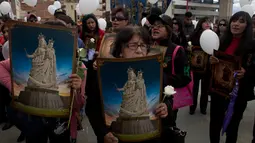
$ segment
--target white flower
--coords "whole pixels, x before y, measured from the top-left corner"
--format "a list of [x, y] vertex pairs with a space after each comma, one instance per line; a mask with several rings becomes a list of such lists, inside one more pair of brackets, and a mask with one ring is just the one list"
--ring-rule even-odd
[[165, 98], [168, 97], [172, 96], [172, 95], [176, 94], [176, 91], [173, 89], [175, 88], [169, 85], [167, 85], [164, 89], [164, 95], [163, 102]]
[[95, 43], [95, 39], [93, 37], [92, 39], [91, 37], [90, 42]]
[[190, 40], [188, 43], [189, 46], [192, 46], [192, 42]]

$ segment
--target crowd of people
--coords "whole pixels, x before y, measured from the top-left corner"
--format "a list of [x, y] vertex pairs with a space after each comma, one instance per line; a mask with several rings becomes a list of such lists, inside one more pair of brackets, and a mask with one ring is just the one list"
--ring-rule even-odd
[[[198, 72], [192, 68], [189, 56], [192, 52], [192, 47], [188, 44], [189, 40], [193, 46], [200, 47], [201, 51], [200, 38], [204, 30], [211, 29], [220, 37], [220, 45], [219, 50], [229, 55], [241, 57], [241, 69], [236, 71], [236, 75], [239, 82], [238, 96], [235, 103], [232, 118], [226, 132], [226, 143], [236, 143], [238, 136], [238, 129], [248, 102], [254, 99], [255, 73], [255, 44], [253, 38], [255, 26], [255, 15], [251, 18], [248, 13], [241, 11], [236, 13], [229, 19], [223, 19], [216, 21], [212, 27], [212, 21], [207, 17], [200, 18], [195, 28], [192, 22], [193, 16], [191, 12], [186, 12], [184, 19], [177, 17], [172, 18], [164, 14], [157, 8], [153, 8], [150, 12], [146, 14], [147, 21], [144, 26], [131, 24], [129, 14], [124, 7], [117, 7], [111, 11], [111, 28], [109, 25], [105, 31], [99, 28], [99, 24], [95, 15], [91, 14], [85, 15], [82, 19], [82, 24], [78, 25], [61, 9], [56, 10], [53, 20], [42, 22], [37, 22], [37, 17], [33, 14], [27, 15], [27, 22], [31, 22], [66, 27], [78, 28], [78, 48], [83, 48], [88, 49], [92, 38], [95, 39], [96, 44], [94, 48], [94, 53], [93, 58], [89, 58], [85, 61], [83, 66], [87, 68], [85, 72], [86, 77], [83, 81], [79, 76], [75, 74], [71, 76], [70, 84], [74, 90], [80, 91], [73, 109], [73, 114], [81, 114], [85, 111], [86, 114], [97, 138], [97, 143], [113, 143], [122, 142], [115, 137], [110, 128], [106, 126], [102, 112], [100, 94], [97, 71], [97, 65], [96, 60], [101, 46], [101, 42], [107, 33], [115, 33], [116, 37], [113, 45], [111, 53], [114, 58], [134, 58], [147, 56], [150, 52], [153, 45], [157, 45], [167, 47], [164, 57], [164, 62], [168, 64], [163, 68], [163, 87], [170, 85], [176, 88], [184, 87], [191, 82], [194, 82], [193, 95], [193, 105], [190, 107], [189, 114], [193, 116], [196, 112], [198, 97], [200, 79], [201, 81], [200, 114], [207, 115], [208, 96], [211, 95], [210, 112], [210, 143], [219, 143], [221, 131], [223, 125], [224, 117], [230, 103], [230, 99], [210, 91], [211, 66], [220, 63], [219, 59], [214, 56], [206, 55], [206, 69], [202, 72]], [[60, 135], [53, 133], [60, 119], [28, 115], [19, 111], [12, 109], [10, 105], [11, 99], [11, 87], [10, 60], [4, 58], [1, 53], [0, 72], [0, 123], [5, 123], [3, 130], [7, 130], [14, 125], [22, 132], [16, 141], [21, 142], [26, 140], [26, 143], [47, 143], [48, 139], [53, 143], [61, 142], [64, 143], [72, 143], [76, 142], [77, 134], [77, 119], [72, 120], [70, 128]], [[173, 97], [166, 97], [163, 102], [159, 104], [155, 110], [156, 115], [161, 119], [162, 125], [162, 129], [161, 136], [152, 140], [143, 141], [139, 143], [175, 143], [170, 136], [169, 128], [177, 126], [176, 122], [178, 119], [178, 110], [172, 110]], [[0, 20], [1, 29], [0, 42], [0, 47], [8, 46], [8, 28], [5, 23], [10, 20], [8, 17], [2, 16]], [[178, 45], [182, 47], [178, 51], [174, 60], [174, 66], [175, 74], [172, 73], [172, 63], [171, 59], [174, 51]], [[69, 119], [61, 119], [63, 122]], [[194, 78], [190, 78], [192, 73]]]

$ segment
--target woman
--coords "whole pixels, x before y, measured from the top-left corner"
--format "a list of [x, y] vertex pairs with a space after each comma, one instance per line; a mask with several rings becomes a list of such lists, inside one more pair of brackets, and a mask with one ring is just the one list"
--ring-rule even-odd
[[[241, 68], [235, 72], [237, 73], [237, 78], [239, 82], [239, 86], [237, 98], [234, 105], [233, 114], [227, 129], [226, 133], [227, 137], [226, 139], [226, 143], [236, 143], [238, 135], [238, 128], [244, 112], [247, 106], [247, 102], [254, 99], [254, 91], [253, 93], [255, 77], [254, 75], [255, 71], [254, 59], [255, 57], [255, 49], [254, 51], [255, 46], [252, 35], [252, 22], [251, 18], [248, 13], [241, 11], [234, 14], [231, 18], [227, 29], [224, 35], [221, 40], [219, 51], [221, 51], [228, 55], [237, 56], [241, 57]], [[224, 116], [226, 111], [227, 111], [230, 100], [231, 97], [227, 98], [218, 94], [214, 93], [211, 96], [211, 101], [210, 124], [210, 143], [220, 143], [220, 132], [223, 125]], [[211, 56], [210, 59], [211, 64], [218, 64], [219, 60], [215, 57]]]
[[[116, 42], [115, 42], [113, 51], [112, 56], [116, 58], [129, 58], [142, 57], [147, 56], [149, 51], [150, 37], [146, 30], [138, 27], [129, 27], [122, 29], [116, 36]], [[104, 122], [104, 120], [101, 113], [102, 112], [100, 107], [96, 107], [92, 105], [94, 105], [100, 101], [100, 96], [98, 83], [93, 82], [93, 86], [89, 86], [95, 90], [93, 91], [87, 92], [87, 97], [88, 95], [87, 101], [86, 112], [93, 129], [94, 129], [95, 134], [97, 135], [98, 143], [113, 143], [117, 142], [117, 139], [112, 135], [111, 130], [107, 128]], [[170, 106], [169, 100], [165, 100], [164, 103], [159, 104], [157, 107], [156, 111], [155, 111], [157, 116], [162, 118], [162, 122], [165, 127], [168, 125], [168, 109]], [[159, 139], [156, 139], [152, 141], [156, 143]], [[94, 65], [94, 66], [96, 70], [96, 65]]]
[[[153, 14], [148, 17], [149, 22], [153, 25], [152, 26], [151, 35], [156, 45], [158, 45], [167, 47], [166, 53], [165, 53], [164, 57], [164, 62], [167, 64], [164, 69], [163, 76], [163, 87], [170, 85], [174, 87], [175, 88], [179, 88], [184, 87], [189, 83], [191, 82], [188, 61], [184, 48], [182, 48], [177, 52], [176, 57], [174, 62], [175, 64], [175, 71], [176, 75], [172, 75], [172, 55], [177, 45], [173, 44], [171, 40], [172, 32], [173, 27], [172, 20], [169, 16], [166, 15], [160, 16]], [[174, 120], [171, 120], [171, 126], [176, 126], [176, 122], [177, 114], [178, 110], [175, 110], [173, 116]], [[172, 102], [172, 99], [169, 100]]]
[[221, 19], [218, 24], [218, 29], [216, 33], [217, 33], [220, 38], [221, 38], [227, 29], [227, 27], [228, 23], [226, 19]]
[[[70, 85], [73, 89], [77, 91], [76, 99], [74, 103], [74, 107], [72, 112], [71, 123], [70, 129], [67, 129], [63, 134], [57, 135], [54, 131], [58, 125], [57, 123], [64, 123], [68, 121], [68, 118], [59, 119], [53, 118], [44, 118], [37, 116], [31, 116], [21, 112], [13, 110], [14, 109], [9, 108], [9, 113], [10, 117], [17, 127], [22, 130], [26, 137], [26, 143], [36, 143], [34, 142], [43, 143], [48, 143], [48, 137], [51, 143], [59, 142], [68, 143], [73, 142], [71, 143], [76, 142], [77, 132], [77, 115], [82, 107], [83, 107], [85, 101], [85, 97], [84, 95], [85, 91], [83, 87], [85, 87], [86, 79], [87, 78], [82, 81], [80, 77], [76, 74], [72, 74], [71, 76], [70, 74]], [[8, 59], [0, 63], [0, 70], [2, 74], [0, 76], [0, 82], [11, 91], [10, 70], [10, 60]], [[61, 22], [57, 21], [50, 21], [44, 24], [47, 24], [59, 26], [64, 26], [65, 24]], [[86, 71], [84, 72], [86, 78], [86, 76]]]
[[[193, 104], [190, 108], [190, 115], [196, 114], [195, 113], [195, 112], [197, 105], [199, 85], [199, 81], [201, 80], [201, 88], [200, 107], [200, 112], [205, 115], [206, 115], [207, 106], [208, 100], [208, 92], [210, 77], [210, 73], [208, 69], [207, 63], [205, 63], [202, 65], [203, 71], [202, 72], [198, 71], [194, 68], [192, 69], [194, 74], [194, 78], [193, 97]], [[190, 40], [192, 42], [192, 46], [196, 46], [200, 48], [198, 50], [202, 51], [200, 44], [200, 37], [204, 30], [210, 29], [211, 27], [210, 22], [208, 17], [203, 17], [205, 18], [200, 19], [193, 34], [191, 35]], [[207, 55], [206, 57], [202, 58], [197, 58], [197, 63], [200, 63], [207, 60]], [[205, 68], [207, 69], [204, 70], [204, 67]], [[194, 65], [193, 67], [195, 67]]]
[[172, 41], [173, 43], [181, 46], [185, 48], [186, 49], [188, 45], [188, 43], [186, 37], [184, 33], [183, 26], [180, 20], [176, 18], [173, 18], [173, 30]]
[[116, 32], [115, 33], [117, 32], [128, 25], [129, 23], [129, 15], [128, 11], [127, 11], [122, 7], [118, 7], [112, 10], [112, 12], [111, 17], [112, 15], [112, 32]]
[[[84, 42], [86, 46], [86, 48], [93, 48], [96, 50], [94, 51], [99, 51], [100, 46], [102, 38], [104, 37], [104, 31], [99, 28], [99, 25], [97, 19], [94, 14], [87, 14], [89, 15], [85, 15], [82, 20], [82, 31], [80, 37]], [[95, 39], [95, 47], [88, 47], [89, 43], [91, 42], [91, 38]]]

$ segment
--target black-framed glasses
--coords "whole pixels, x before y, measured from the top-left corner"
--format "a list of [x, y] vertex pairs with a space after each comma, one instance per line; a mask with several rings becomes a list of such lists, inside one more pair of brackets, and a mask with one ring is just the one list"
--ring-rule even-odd
[[132, 43], [128, 43], [127, 45], [127, 49], [128, 48], [132, 50], [137, 50], [138, 48], [139, 46], [142, 51], [145, 51], [150, 47], [146, 44]]
[[226, 24], [219, 24], [219, 26], [226, 26]]
[[121, 21], [126, 20], [128, 19], [122, 16], [114, 16], [113, 18], [112, 16], [112, 21], [115, 21], [116, 18], [117, 21]]

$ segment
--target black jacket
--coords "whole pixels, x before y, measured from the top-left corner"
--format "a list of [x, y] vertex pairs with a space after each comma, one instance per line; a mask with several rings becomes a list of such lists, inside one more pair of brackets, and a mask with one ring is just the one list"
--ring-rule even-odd
[[179, 50], [176, 55], [174, 63], [175, 67], [174, 66], [176, 75], [173, 75], [172, 72], [172, 57], [174, 50], [177, 46], [171, 42], [172, 41], [167, 39], [159, 42], [159, 45], [168, 47], [165, 54], [164, 61], [166, 64], [167, 62], [167, 67], [165, 67], [163, 71], [164, 74], [163, 79], [164, 79], [163, 86], [164, 87], [168, 85], [170, 85], [174, 87], [175, 88], [179, 88], [184, 87], [189, 83], [191, 82], [190, 73], [190, 67], [188, 63], [188, 58], [187, 56], [184, 48], [179, 49]]

